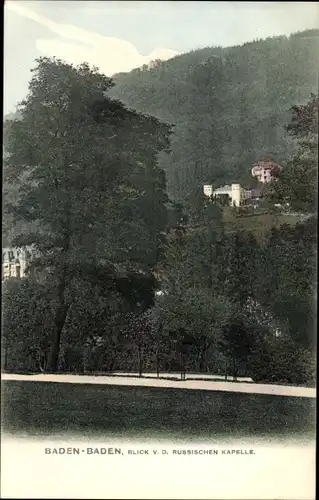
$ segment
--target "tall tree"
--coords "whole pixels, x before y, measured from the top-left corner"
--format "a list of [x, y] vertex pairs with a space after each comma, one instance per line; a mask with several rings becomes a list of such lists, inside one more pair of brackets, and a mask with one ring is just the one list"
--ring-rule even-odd
[[32, 243], [40, 255], [32, 264], [50, 271], [58, 304], [55, 317], [55, 329], [48, 366], [51, 371], [57, 370], [61, 335], [71, 302], [69, 290], [75, 277], [84, 275], [95, 266], [111, 263], [122, 268], [140, 270], [152, 267], [157, 261], [166, 222], [165, 176], [157, 164], [157, 154], [169, 146], [169, 128], [154, 118], [143, 116], [127, 109], [120, 103], [107, 97], [106, 93], [113, 85], [111, 80], [86, 64], [75, 67], [56, 59], [40, 58], [29, 85], [28, 97], [18, 106], [22, 119], [9, 121], [6, 134], [7, 157], [5, 170], [7, 182], [16, 183], [23, 175], [28, 178], [19, 186], [19, 201], [11, 209], [16, 221], [37, 222], [37, 231], [16, 237], [15, 244], [21, 246]]
[[270, 199], [282, 203], [289, 203], [292, 209], [296, 211], [314, 213], [317, 209], [318, 156], [318, 117], [319, 95], [312, 94], [308, 102], [304, 105], [296, 105], [292, 107], [292, 120], [286, 128], [288, 132], [297, 142], [297, 148], [291, 159], [283, 169], [278, 172], [276, 181], [270, 184], [269, 189], [267, 194]]

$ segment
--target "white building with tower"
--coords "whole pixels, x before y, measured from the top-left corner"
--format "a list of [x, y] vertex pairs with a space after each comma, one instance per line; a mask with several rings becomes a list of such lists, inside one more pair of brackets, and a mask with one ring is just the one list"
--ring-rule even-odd
[[244, 188], [239, 184], [230, 184], [232, 185], [227, 185], [218, 188], [214, 190], [212, 185], [204, 185], [203, 191], [205, 195], [211, 198], [216, 198], [224, 196], [228, 197], [230, 206], [239, 206], [244, 205], [246, 201], [252, 197], [252, 191]]
[[211, 185], [204, 185], [203, 187], [203, 191], [205, 196], [210, 197], [213, 195], [213, 186]]

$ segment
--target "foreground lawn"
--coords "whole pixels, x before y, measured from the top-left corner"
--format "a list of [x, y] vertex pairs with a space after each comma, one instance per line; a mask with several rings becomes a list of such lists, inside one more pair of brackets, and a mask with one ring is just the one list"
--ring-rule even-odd
[[315, 399], [304, 397], [272, 396], [263, 394], [248, 394], [231, 392], [145, 387], [99, 385], [7, 380], [2, 382], [2, 424], [4, 432], [41, 436], [72, 435], [86, 437], [94, 436], [108, 438], [113, 436], [126, 438], [201, 439], [215, 439], [249, 437], [259, 437], [263, 438], [279, 436], [286, 438], [295, 436], [312, 437], [315, 431]]

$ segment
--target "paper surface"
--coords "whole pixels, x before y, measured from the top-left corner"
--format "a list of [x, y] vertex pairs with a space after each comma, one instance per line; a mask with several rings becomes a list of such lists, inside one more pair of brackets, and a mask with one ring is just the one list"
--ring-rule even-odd
[[[84, 444], [80, 441], [41, 441], [10, 439], [4, 439], [2, 446], [2, 498], [109, 498], [158, 499], [162, 498], [249, 499], [257, 499], [267, 500], [280, 499], [313, 500], [315, 496], [315, 445], [279, 445], [274, 444], [254, 446], [251, 442], [246, 448], [244, 441], [225, 445], [209, 443], [195, 445], [155, 443], [88, 442]], [[78, 455], [45, 455], [45, 448], [56, 449], [67, 447], [78, 448], [82, 451], [88, 448], [120, 448], [124, 455], [89, 455], [85, 452]], [[173, 451], [189, 450], [196, 451], [218, 450], [218, 455], [181, 455], [173, 454]], [[222, 454], [222, 450], [254, 450], [254, 455], [236, 454], [232, 455]], [[148, 455], [128, 455], [128, 450], [137, 451], [149, 451]], [[158, 454], [154, 455], [153, 450], [158, 450]]]
[[[152, 351], [152, 373], [132, 373], [130, 355], [126, 367], [117, 373], [93, 376], [86, 371], [89, 360], [83, 352], [83, 376], [78, 372], [63, 375], [37, 373], [32, 376], [26, 368], [2, 374], [2, 396], [3, 430], [1, 440], [1, 498], [88, 499], [112, 499], [311, 500], [315, 499], [315, 407], [316, 389], [283, 381], [255, 383], [250, 376], [224, 378], [222, 355], [217, 361], [219, 372], [202, 373], [156, 373]], [[240, 127], [248, 108], [253, 119], [248, 128], [261, 122], [258, 93], [243, 71], [236, 85], [227, 80], [251, 54], [250, 76], [258, 72], [261, 90], [266, 96], [264, 106], [268, 128], [260, 141], [260, 160], [266, 152], [268, 134], [282, 134], [283, 125], [273, 121], [271, 95], [266, 86], [276, 87], [277, 81], [271, 74], [272, 50], [268, 45], [262, 56], [270, 63], [259, 70], [258, 57], [252, 52], [237, 58], [236, 51], [239, 46], [272, 37], [288, 37], [297, 32], [318, 28], [319, 8], [314, 2], [285, 2], [22, 2], [10, 0], [5, 3], [5, 115], [14, 115], [18, 102], [26, 96], [34, 60], [40, 56], [60, 58], [69, 64], [78, 65], [86, 61], [109, 77], [144, 71], [150, 76], [142, 85], [137, 77], [137, 95], [142, 109], [152, 98], [156, 99], [174, 57], [178, 57], [172, 88], [165, 89], [164, 95], [176, 95], [177, 110], [167, 109], [163, 117], [171, 124], [185, 109], [190, 117], [181, 127], [175, 139], [181, 141], [168, 182], [182, 177], [185, 194], [193, 181], [187, 178], [191, 171], [208, 174], [197, 184], [208, 199], [218, 195], [230, 196], [233, 208], [238, 207], [252, 197], [253, 187], [243, 188], [236, 178], [227, 180], [228, 184], [215, 189], [207, 169], [213, 162], [220, 180], [219, 162], [224, 159], [231, 171], [244, 164], [249, 177], [252, 166], [246, 158], [254, 140], [242, 133]], [[215, 97], [211, 80], [224, 57], [229, 66], [220, 80], [219, 97], [223, 102], [224, 85], [228, 84], [234, 99], [227, 112], [232, 117], [233, 108], [240, 108], [233, 121], [228, 121], [222, 136], [228, 135], [217, 161], [212, 151], [212, 133], [206, 129], [211, 117], [202, 109], [203, 123], [193, 129], [193, 114], [203, 105], [198, 96], [203, 90], [209, 94], [214, 108]], [[27, 268], [27, 258], [17, 255], [8, 244], [3, 262], [3, 279], [20, 278]], [[288, 123], [290, 105], [299, 104], [299, 89], [294, 87], [294, 72], [289, 70], [292, 82], [280, 82], [281, 87], [291, 87], [291, 104], [286, 106], [287, 95], [279, 88]], [[190, 52], [215, 46], [217, 51], [204, 57], [188, 69], [183, 68], [183, 57]], [[316, 58], [305, 50], [295, 56], [287, 41], [285, 65]], [[198, 160], [194, 151], [198, 143], [189, 141], [202, 134], [206, 137], [205, 161]], [[40, 350], [22, 354], [36, 359], [38, 372], [46, 369], [47, 353]], [[258, 167], [260, 183], [272, 179], [270, 169]], [[127, 144], [120, 139], [120, 164], [125, 164]], [[123, 80], [121, 89], [127, 90], [128, 106], [134, 108], [128, 83]], [[86, 138], [87, 149], [78, 148], [86, 163], [92, 135]], [[159, 87], [152, 86], [156, 69], [162, 70]], [[233, 157], [239, 143], [246, 143], [242, 157]], [[290, 286], [288, 272], [283, 274], [286, 283], [279, 289], [283, 295]], [[234, 51], [218, 56], [218, 47], [233, 47]], [[184, 368], [182, 348], [172, 369], [180, 362], [182, 372]], [[111, 151], [118, 138], [116, 133], [108, 137]], [[142, 234], [135, 247], [144, 247], [144, 224]], [[20, 369], [21, 353], [12, 359]], [[206, 68], [213, 68], [206, 87]], [[238, 137], [233, 136], [233, 125], [239, 129]], [[219, 107], [212, 121], [219, 121]], [[193, 87], [200, 78], [199, 93]], [[48, 144], [56, 134], [50, 130]], [[313, 86], [305, 84], [309, 95]], [[77, 347], [77, 337], [69, 343]], [[255, 195], [257, 207], [261, 193]], [[145, 95], [139, 95], [145, 83]], [[73, 168], [78, 158], [67, 166]], [[172, 361], [165, 358], [165, 368]], [[82, 314], [84, 300], [78, 308]], [[7, 358], [7, 348], [2, 357]]]

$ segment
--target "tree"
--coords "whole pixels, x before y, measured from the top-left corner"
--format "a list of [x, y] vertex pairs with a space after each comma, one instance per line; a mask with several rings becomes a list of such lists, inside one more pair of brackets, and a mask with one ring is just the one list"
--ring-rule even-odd
[[119, 102], [109, 99], [105, 93], [114, 85], [111, 80], [86, 64], [75, 67], [55, 59], [40, 58], [29, 86], [29, 94], [19, 107], [22, 119], [9, 121], [5, 139], [8, 155], [5, 166], [6, 180], [16, 184], [23, 175], [27, 178], [19, 188], [19, 201], [11, 209], [16, 221], [36, 222], [38, 228], [33, 233], [21, 234], [13, 241], [16, 246], [34, 245], [40, 256], [33, 260], [33, 266], [44, 269], [55, 288], [56, 302], [55, 329], [48, 367], [52, 372], [57, 370], [61, 335], [72, 302], [70, 290], [76, 277], [84, 277], [93, 268], [110, 263], [122, 269], [140, 270], [151, 269], [157, 261], [166, 223], [166, 209], [165, 178], [157, 163], [157, 154], [169, 147], [169, 128], [154, 118], [143, 116], [127, 109]]
[[219, 285], [225, 295], [231, 297], [233, 302], [237, 302], [244, 309], [247, 300], [254, 295], [254, 284], [256, 280], [256, 256], [259, 250], [259, 246], [255, 237], [251, 232], [238, 229], [235, 231], [224, 235], [221, 246], [219, 263], [220, 267], [219, 278]]
[[294, 342], [311, 351], [315, 343], [314, 329], [316, 281], [315, 277], [316, 259], [316, 217], [294, 226], [283, 225], [280, 229], [273, 229], [264, 243], [260, 245], [256, 260], [256, 268], [254, 292], [255, 299], [287, 328]]
[[49, 290], [44, 286], [30, 279], [18, 279], [6, 280], [3, 284], [2, 288], [3, 298], [3, 313], [2, 318], [3, 334], [2, 338], [4, 355], [3, 366], [4, 370], [44, 371], [46, 367], [50, 345], [50, 338], [53, 332], [55, 305], [51, 298]]
[[272, 201], [276, 201], [282, 204], [288, 203], [293, 211], [315, 213], [317, 209], [318, 155], [318, 112], [319, 96], [312, 94], [309, 100], [306, 104], [292, 107], [292, 119], [290, 124], [285, 128], [288, 132], [297, 142], [297, 149], [288, 163], [277, 175], [275, 181], [271, 183], [266, 194]]
[[162, 327], [162, 335], [168, 337], [171, 343], [171, 349], [176, 351], [180, 358], [179, 364], [183, 378], [188, 364], [188, 369], [193, 369], [206, 372], [209, 361], [207, 354], [211, 349], [216, 351], [218, 347], [224, 326], [229, 321], [230, 307], [229, 301], [224, 297], [212, 292], [212, 290], [204, 286], [194, 286], [190, 288], [180, 287], [159, 297], [156, 302], [156, 313]]
[[197, 190], [186, 202], [184, 209], [188, 222], [185, 232], [181, 232], [169, 238], [165, 250], [165, 259], [161, 274], [161, 286], [165, 293], [156, 300], [156, 312], [162, 336], [170, 338], [172, 349], [180, 359], [174, 361], [181, 369], [182, 379], [185, 375], [186, 366], [200, 371], [204, 371], [213, 366], [211, 362], [214, 356], [218, 359], [218, 339], [229, 313], [229, 302], [220, 291], [219, 280], [219, 264], [221, 244], [223, 237], [223, 225], [220, 207]]
[[298, 385], [315, 387], [316, 382], [315, 355], [314, 353], [310, 353], [299, 345], [295, 343], [289, 335], [283, 334], [279, 336], [272, 335], [264, 333], [263, 335], [255, 335], [254, 340], [250, 364], [251, 376], [255, 382], [277, 383]]
[[152, 365], [152, 357], [155, 346], [155, 334], [153, 313], [152, 309], [150, 309], [139, 314], [131, 314], [129, 318], [128, 327], [126, 330], [126, 336], [128, 340], [128, 344], [131, 348], [133, 359], [138, 359], [136, 364], [140, 378], [147, 367], [147, 365]]

